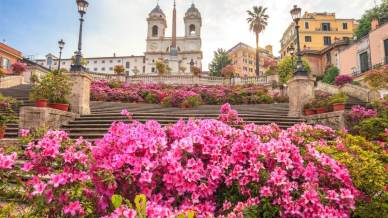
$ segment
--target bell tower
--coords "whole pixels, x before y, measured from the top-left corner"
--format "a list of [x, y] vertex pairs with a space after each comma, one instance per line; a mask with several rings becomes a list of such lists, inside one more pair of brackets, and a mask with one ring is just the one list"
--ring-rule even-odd
[[165, 31], [167, 27], [166, 17], [164, 13], [161, 9], [158, 3], [157, 6], [149, 13], [149, 17], [147, 18], [148, 26], [148, 31], [147, 38], [150, 39], [159, 39], [165, 37]]
[[189, 37], [187, 38], [193, 37], [198, 38], [201, 36], [201, 32], [202, 22], [201, 14], [194, 4], [194, 2], [185, 14], [184, 20], [185, 26], [185, 37]]

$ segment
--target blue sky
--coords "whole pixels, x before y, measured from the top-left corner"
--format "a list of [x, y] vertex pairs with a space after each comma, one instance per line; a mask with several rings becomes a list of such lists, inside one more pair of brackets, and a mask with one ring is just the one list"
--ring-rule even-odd
[[[205, 69], [212, 57], [213, 51], [220, 47], [229, 49], [239, 42], [243, 42], [254, 45], [254, 36], [249, 31], [246, 22], [246, 10], [251, 8], [255, 4], [260, 4], [267, 7], [270, 18], [268, 28], [261, 34], [260, 43], [261, 47], [271, 43], [276, 53], [280, 48], [279, 39], [291, 20], [289, 11], [295, 3], [300, 5], [304, 11], [315, 12], [336, 12], [338, 18], [360, 18], [364, 10], [374, 7], [374, 0], [259, 0], [177, 0], [178, 18], [178, 34], [183, 35], [183, 16], [193, 1], [197, 5], [203, 16], [203, 40], [204, 62]], [[26, 55], [32, 55], [39, 59], [49, 53], [58, 53], [57, 41], [62, 38], [66, 41], [64, 52], [65, 57], [69, 57], [76, 50], [78, 29], [78, 15], [75, 0], [0, 0], [0, 40], [21, 51]], [[90, 6], [86, 15], [83, 52], [85, 56], [112, 56], [114, 52], [118, 55], [142, 55], [145, 50], [145, 41], [147, 28], [146, 23], [146, 18], [149, 12], [155, 7], [157, 0], [90, 0]], [[172, 0], [160, 0], [161, 7], [167, 16], [169, 27], [171, 27], [171, 20]], [[167, 35], [170, 35], [171, 29], [167, 28]], [[382, 0], [376, 0], [378, 4]]]

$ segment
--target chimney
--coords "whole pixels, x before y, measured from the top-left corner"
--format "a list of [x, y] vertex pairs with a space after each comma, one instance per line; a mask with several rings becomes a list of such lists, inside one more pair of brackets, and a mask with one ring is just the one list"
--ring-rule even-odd
[[272, 55], [273, 53], [273, 49], [272, 45], [268, 45], [264, 47], [266, 48], [265, 49]]
[[379, 26], [379, 22], [377, 18], [373, 18], [371, 22], [371, 31], [372, 31], [376, 30]]

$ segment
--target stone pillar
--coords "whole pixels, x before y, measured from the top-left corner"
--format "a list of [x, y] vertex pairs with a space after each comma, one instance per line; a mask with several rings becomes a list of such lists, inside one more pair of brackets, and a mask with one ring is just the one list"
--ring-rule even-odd
[[313, 99], [314, 99], [314, 80], [304, 76], [296, 76], [289, 81], [288, 80], [288, 85], [289, 107], [289, 116], [295, 117], [299, 117], [303, 115], [303, 109], [304, 105], [308, 103]]
[[68, 76], [69, 76], [72, 83], [72, 87], [71, 94], [69, 98], [70, 104], [70, 108], [73, 113], [76, 113], [82, 115], [88, 115], [91, 113], [90, 108], [90, 88], [92, 79], [90, 76], [80, 73], [69, 73]]

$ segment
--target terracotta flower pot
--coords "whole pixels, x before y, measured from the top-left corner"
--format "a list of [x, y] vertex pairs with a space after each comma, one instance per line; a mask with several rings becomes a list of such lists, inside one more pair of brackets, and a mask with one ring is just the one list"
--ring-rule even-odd
[[317, 114], [320, 114], [328, 112], [327, 111], [327, 109], [325, 108], [316, 108], [315, 110]]
[[52, 103], [49, 104], [49, 105], [50, 109], [51, 108], [64, 111], [68, 111], [69, 107], [69, 104]]
[[6, 127], [0, 127], [0, 139], [4, 139], [6, 130]]
[[305, 109], [304, 112], [306, 116], [314, 115], [316, 113], [315, 110], [311, 109]]
[[338, 104], [333, 104], [332, 107], [333, 107], [333, 111], [341, 111], [345, 110], [345, 104], [343, 103], [336, 103]]
[[48, 105], [48, 100], [46, 99], [37, 99], [35, 102], [36, 107], [47, 107]]

